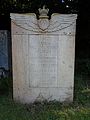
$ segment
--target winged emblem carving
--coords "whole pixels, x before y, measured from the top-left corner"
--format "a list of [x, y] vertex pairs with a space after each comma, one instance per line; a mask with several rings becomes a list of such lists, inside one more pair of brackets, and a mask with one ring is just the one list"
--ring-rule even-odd
[[39, 12], [40, 16], [39, 15], [39, 20], [37, 19], [36, 14], [32, 13], [28, 14], [15, 14], [11, 13], [10, 15], [11, 15], [12, 22], [18, 26], [26, 30], [32, 31], [34, 32], [49, 33], [59, 31], [69, 27], [72, 25], [75, 25], [76, 20], [77, 16], [76, 14], [61, 14], [55, 13], [51, 15], [51, 19], [47, 19], [49, 18], [47, 14], [48, 14], [49, 10], [50, 9], [45, 9], [45, 6], [43, 6], [43, 9], [39, 8]]

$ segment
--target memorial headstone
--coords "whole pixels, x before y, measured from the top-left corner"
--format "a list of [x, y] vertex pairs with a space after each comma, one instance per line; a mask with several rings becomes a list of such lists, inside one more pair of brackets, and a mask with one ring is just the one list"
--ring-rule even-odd
[[45, 7], [42, 8], [44, 9], [39, 8], [39, 20], [34, 13], [26, 14], [17, 14], [11, 13], [12, 36], [12, 51], [13, 81], [13, 95], [14, 99], [23, 103], [31, 103], [37, 101], [43, 101], [45, 100], [50, 101], [54, 100], [62, 102], [65, 101], [69, 101], [67, 102], [73, 101], [74, 76], [74, 70], [75, 48], [75, 35], [76, 21], [77, 15], [75, 14], [61, 14], [55, 13], [51, 15], [51, 19], [47, 16], [49, 9], [45, 9]]
[[10, 38], [9, 37], [9, 32], [6, 30], [0, 30], [0, 77], [3, 76], [3, 77], [7, 76], [6, 70], [7, 72], [9, 68], [8, 61], [8, 42]]

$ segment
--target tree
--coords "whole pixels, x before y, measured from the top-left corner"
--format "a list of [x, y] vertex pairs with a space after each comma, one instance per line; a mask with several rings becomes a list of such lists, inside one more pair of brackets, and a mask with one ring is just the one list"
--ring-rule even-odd
[[55, 12], [66, 13], [76, 13], [78, 10], [77, 6], [78, 2], [78, 0], [1, 0], [0, 3], [0, 14], [7, 14], [7, 13], [9, 14], [11, 12], [36, 12], [37, 14], [37, 9], [43, 6], [44, 5], [45, 5], [50, 9], [51, 13]]

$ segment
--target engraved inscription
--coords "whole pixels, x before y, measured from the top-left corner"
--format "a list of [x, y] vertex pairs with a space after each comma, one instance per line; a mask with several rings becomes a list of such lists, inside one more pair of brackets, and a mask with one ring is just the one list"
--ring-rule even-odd
[[29, 66], [30, 64], [29, 69], [30, 72], [29, 77], [29, 86], [32, 87], [57, 87], [57, 57], [58, 41], [58, 36], [44, 35], [33, 35], [31, 36], [30, 34], [28, 42], [29, 46]]

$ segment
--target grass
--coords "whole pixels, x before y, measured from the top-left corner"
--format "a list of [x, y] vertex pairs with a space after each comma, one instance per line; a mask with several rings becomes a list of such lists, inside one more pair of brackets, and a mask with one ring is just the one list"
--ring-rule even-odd
[[[12, 81], [11, 81], [8, 79], [0, 80], [0, 120], [90, 120], [90, 60], [78, 60], [80, 61], [76, 62], [76, 71], [77, 71], [75, 79], [75, 85], [74, 102], [69, 104], [65, 103], [55, 102], [57, 101], [49, 102], [45, 101], [41, 103], [36, 103], [27, 105], [23, 105], [19, 103], [14, 102], [10, 95], [9, 94], [12, 88]], [[3, 95], [4, 94], [6, 95]]]
[[85, 80], [83, 80], [81, 76], [79, 76], [75, 78], [75, 95], [74, 102], [70, 104], [67, 104], [54, 101], [52, 102], [47, 102], [45, 101], [41, 103], [36, 103], [28, 105], [24, 105], [17, 103], [14, 102], [10, 96], [5, 95], [1, 95], [0, 98], [0, 120], [90, 120], [90, 89], [88, 88]]
[[45, 103], [35, 103], [31, 105], [24, 105], [13, 102], [13, 100], [9, 98], [3, 96], [1, 97], [0, 98], [0, 120], [90, 120], [90, 109], [87, 105], [86, 107], [81, 105], [73, 104], [69, 105], [61, 104], [57, 102]]

